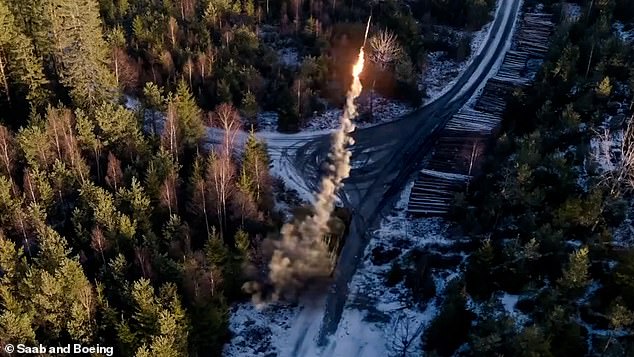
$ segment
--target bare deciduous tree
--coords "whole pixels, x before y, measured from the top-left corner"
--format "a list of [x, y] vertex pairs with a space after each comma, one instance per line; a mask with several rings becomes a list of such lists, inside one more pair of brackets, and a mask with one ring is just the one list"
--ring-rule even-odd
[[91, 248], [100, 254], [102, 258], [102, 262], [105, 264], [106, 262], [104, 253], [109, 249], [109, 243], [104, 236], [102, 230], [98, 227], [94, 227], [91, 233]]
[[188, 77], [188, 82], [191, 89], [192, 87], [192, 81], [194, 70], [194, 64], [190, 56], [188, 58], [185, 64], [184, 65], [184, 72], [187, 73]]
[[151, 253], [147, 247], [136, 247], [134, 250], [136, 263], [140, 266], [144, 278], [152, 279], [153, 275], [151, 259]]
[[206, 52], [202, 52], [197, 55], [196, 60], [196, 70], [200, 78], [202, 84], [210, 75], [212, 71], [215, 60], [215, 53], [210, 49]]
[[232, 105], [224, 103], [218, 106], [214, 112], [210, 117], [211, 124], [216, 126], [223, 130], [223, 138], [219, 150], [212, 149], [208, 163], [206, 173], [206, 178], [210, 185], [210, 197], [216, 204], [216, 208], [220, 225], [220, 232], [223, 236], [226, 221], [227, 203], [235, 189], [236, 168], [232, 156], [236, 138], [240, 125], [239, 115], [236, 109]]
[[178, 122], [179, 119], [176, 110], [174, 103], [170, 102], [168, 105], [164, 127], [163, 132], [161, 138], [161, 146], [171, 153], [174, 158], [178, 161], [179, 149], [181, 142], [182, 136], [180, 132], [180, 126]]
[[163, 183], [161, 190], [161, 202], [164, 206], [168, 208], [170, 216], [171, 216], [173, 212], [177, 211], [177, 202], [176, 189], [178, 181], [177, 173], [172, 170], [167, 176]]
[[170, 17], [168, 23], [169, 35], [172, 48], [176, 48], [177, 37], [178, 31], [178, 24], [177, 20], [173, 17]]
[[220, 273], [216, 267], [210, 266], [206, 263], [204, 255], [201, 251], [197, 251], [186, 258], [184, 265], [184, 277], [183, 281], [184, 289], [189, 298], [196, 304], [203, 304], [209, 301], [214, 295], [222, 282]]
[[16, 143], [13, 137], [7, 128], [1, 125], [0, 126], [0, 160], [2, 164], [3, 172], [10, 178], [12, 174], [14, 168], [15, 154], [15, 147]]
[[614, 139], [612, 133], [607, 129], [602, 132], [598, 133], [598, 138], [599, 152], [594, 152], [595, 160], [605, 162], [605, 172], [602, 173], [602, 182], [609, 187], [611, 196], [619, 196], [625, 191], [630, 192], [634, 190], [634, 115], [629, 120], [623, 132], [623, 136], [620, 145], [620, 155], [614, 155], [612, 148], [614, 145]]
[[116, 191], [118, 188], [123, 178], [121, 167], [121, 162], [111, 153], [108, 154], [107, 172], [106, 179], [105, 178], [107, 184]]
[[[369, 54], [369, 57], [371, 61], [378, 65], [382, 72], [395, 62], [403, 55], [403, 51], [399, 43], [395, 34], [385, 28], [370, 38], [369, 42], [371, 50]], [[373, 110], [374, 90], [376, 82], [376, 78], [374, 78], [372, 84], [370, 99], [370, 114], [373, 115]]]
[[403, 51], [399, 43], [395, 34], [388, 30], [380, 30], [378, 33], [371, 37], [369, 41], [371, 50], [369, 56], [372, 61], [380, 66], [381, 69], [383, 70], [400, 58], [403, 54]]
[[222, 151], [230, 154], [233, 150], [236, 138], [241, 125], [238, 111], [230, 104], [224, 103], [218, 106], [212, 115], [211, 122], [223, 130], [223, 136]]
[[409, 356], [413, 354], [413, 346], [415, 341], [419, 340], [419, 337], [422, 332], [424, 325], [420, 323], [417, 327], [412, 319], [402, 314], [393, 323], [392, 327], [393, 331], [389, 346], [392, 356], [405, 357]]

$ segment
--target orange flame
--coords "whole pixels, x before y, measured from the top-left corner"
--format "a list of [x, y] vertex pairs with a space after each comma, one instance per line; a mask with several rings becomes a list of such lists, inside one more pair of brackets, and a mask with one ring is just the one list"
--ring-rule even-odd
[[364, 52], [363, 48], [361, 48], [358, 56], [358, 60], [357, 61], [353, 67], [352, 73], [355, 79], [358, 79], [360, 74], [362, 73], [364, 66]]

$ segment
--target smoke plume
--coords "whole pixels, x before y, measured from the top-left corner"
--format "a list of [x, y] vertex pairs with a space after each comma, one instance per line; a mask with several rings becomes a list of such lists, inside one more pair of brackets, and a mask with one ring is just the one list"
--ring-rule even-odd
[[267, 283], [252, 282], [245, 284], [245, 290], [253, 295], [257, 301], [270, 293], [271, 300], [294, 299], [305, 289], [328, 280], [333, 268], [335, 257], [331, 253], [325, 237], [330, 233], [328, 223], [335, 208], [337, 192], [342, 188], [344, 179], [349, 178], [351, 153], [347, 148], [355, 142], [349, 135], [355, 128], [352, 121], [357, 115], [355, 100], [361, 94], [362, 86], [359, 77], [364, 67], [364, 52], [362, 47], [352, 71], [353, 81], [347, 94], [345, 107], [340, 122], [340, 128], [333, 134], [329, 157], [331, 162], [328, 166], [327, 173], [322, 179], [319, 190], [316, 194], [311, 213], [302, 220], [298, 220], [285, 224], [281, 231], [281, 239], [266, 242], [272, 254], [270, 262]]

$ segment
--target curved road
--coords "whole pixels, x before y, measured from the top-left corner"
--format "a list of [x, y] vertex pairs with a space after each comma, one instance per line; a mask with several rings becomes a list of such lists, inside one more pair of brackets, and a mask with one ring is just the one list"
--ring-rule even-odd
[[[333, 288], [326, 298], [326, 309], [317, 344], [323, 346], [328, 342], [327, 338], [336, 331], [348, 293], [348, 284], [354, 274], [367, 242], [366, 233], [383, 209], [390, 204], [417, 168], [450, 118], [471, 98], [493, 70], [497, 61], [503, 56], [513, 34], [514, 24], [520, 9], [521, 0], [500, 0], [489, 38], [471, 64], [461, 75], [453, 87], [437, 100], [396, 121], [358, 130], [353, 135], [356, 143], [351, 147], [353, 160], [350, 178], [345, 181], [342, 198], [346, 205], [354, 210], [350, 231], [338, 262]], [[330, 135], [324, 135], [311, 139], [289, 154], [292, 163], [313, 190], [317, 188], [320, 175], [320, 164], [326, 160], [330, 146]], [[296, 341], [296, 352], [301, 345], [313, 341]]]

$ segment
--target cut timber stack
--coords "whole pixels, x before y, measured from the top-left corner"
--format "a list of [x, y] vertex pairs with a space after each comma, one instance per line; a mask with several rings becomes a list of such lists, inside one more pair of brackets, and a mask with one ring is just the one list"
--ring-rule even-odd
[[443, 215], [447, 214], [454, 196], [458, 192], [462, 191], [469, 177], [463, 175], [449, 174], [425, 169], [420, 171], [419, 177], [413, 186], [408, 207], [409, 214], [432, 216]]
[[487, 140], [499, 130], [506, 104], [506, 99], [515, 88], [528, 85], [534, 77], [536, 71], [530, 69], [528, 65], [529, 60], [543, 60], [548, 50], [549, 37], [555, 29], [550, 14], [534, 13], [525, 13], [519, 23], [514, 37], [512, 49], [506, 54], [503, 62], [496, 75], [487, 81], [473, 108], [464, 107], [448, 121], [440, 137], [435, 144], [433, 152], [424, 169], [420, 171], [411, 192], [407, 211], [412, 215], [425, 216], [445, 216], [449, 211], [455, 194], [464, 191], [473, 174], [477, 171], [479, 160], [484, 151]]
[[455, 115], [453, 116], [444, 129], [444, 135], [453, 136], [468, 136], [473, 135], [488, 136], [493, 134], [500, 122], [499, 116], [489, 113], [479, 111], [468, 108], [465, 108]]

